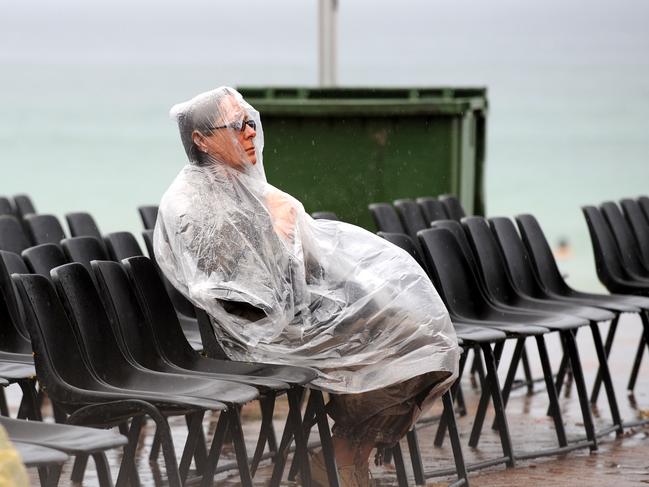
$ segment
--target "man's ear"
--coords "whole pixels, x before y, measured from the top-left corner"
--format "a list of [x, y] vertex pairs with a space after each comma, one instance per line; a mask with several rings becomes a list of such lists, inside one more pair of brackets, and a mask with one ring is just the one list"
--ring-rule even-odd
[[198, 147], [199, 151], [203, 152], [207, 152], [207, 148], [206, 141], [205, 137], [199, 132], [195, 130], [194, 130], [192, 134], [192, 140], [194, 144]]

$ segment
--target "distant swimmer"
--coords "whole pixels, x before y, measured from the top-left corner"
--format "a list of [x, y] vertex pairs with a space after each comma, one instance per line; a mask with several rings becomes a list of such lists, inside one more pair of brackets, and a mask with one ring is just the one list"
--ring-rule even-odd
[[562, 235], [558, 240], [557, 245], [553, 251], [554, 257], [560, 260], [565, 260], [571, 258], [573, 255], [572, 249], [569, 242], [568, 238]]

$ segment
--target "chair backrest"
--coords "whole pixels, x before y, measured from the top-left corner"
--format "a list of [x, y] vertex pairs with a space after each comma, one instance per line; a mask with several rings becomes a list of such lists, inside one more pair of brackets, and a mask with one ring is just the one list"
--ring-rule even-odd
[[14, 203], [14, 209], [17, 216], [22, 219], [27, 215], [36, 213], [36, 209], [30, 197], [26, 194], [18, 194], [13, 197]]
[[12, 206], [10, 200], [6, 197], [1, 196], [3, 197], [0, 197], [0, 215], [8, 215], [15, 216], [15, 214]]
[[89, 273], [84, 266], [78, 263], [69, 263], [52, 270], [52, 278], [60, 300], [76, 335], [87, 355], [92, 368], [99, 377], [104, 377], [108, 374], [112, 375], [120, 368], [128, 365], [118, 343], [98, 292]]
[[128, 232], [114, 232], [106, 235], [104, 239], [110, 258], [117, 261], [134, 256], [142, 256], [143, 254], [138, 242], [132, 234]]
[[157, 218], [158, 210], [158, 205], [146, 205], [138, 207], [138, 211], [140, 215], [143, 225], [145, 229], [154, 229]]
[[0, 250], [8, 251], [13, 253], [20, 254], [24, 249], [28, 248], [31, 244], [21, 224], [16, 217], [9, 215], [0, 215]]
[[423, 249], [425, 261], [436, 289], [444, 301], [451, 315], [469, 318], [475, 318], [481, 316], [483, 308], [488, 304], [475, 275], [459, 243], [451, 231], [444, 228], [433, 228], [421, 231], [418, 235]]
[[58, 404], [64, 406], [74, 401], [72, 386], [83, 389], [97, 382], [90, 372], [85, 355], [79, 344], [61, 303], [51, 282], [43, 276], [30, 274], [12, 276], [17, 288], [26, 313], [26, 324], [34, 351], [34, 360], [38, 379], [42, 387], [47, 391], [50, 398]]
[[154, 263], [146, 257], [142, 256], [127, 258], [123, 263], [137, 297], [138, 302], [148, 323], [152, 328], [161, 351], [172, 363], [184, 363], [187, 356], [193, 356], [195, 352], [187, 340], [183, 332], [170, 299], [165, 289]]
[[582, 211], [586, 220], [590, 235], [594, 254], [597, 274], [600, 280], [607, 288], [615, 285], [615, 281], [619, 279], [625, 279], [628, 277], [622, 265], [621, 255], [612, 233], [604, 217], [598, 208], [591, 206], [583, 206]]
[[65, 233], [57, 217], [50, 214], [31, 214], [24, 217], [26, 228], [32, 242], [36, 245], [50, 243], [59, 244], [60, 241], [66, 237]]
[[114, 335], [118, 338], [122, 346], [137, 363], [155, 370], [160, 357], [155, 353], [154, 345], [156, 340], [151, 327], [147, 323], [137, 300], [134, 290], [124, 269], [120, 263], [109, 261], [93, 261], [92, 266], [94, 275], [97, 282], [101, 298], [112, 326]]
[[100, 240], [94, 237], [88, 236], [82, 236], [65, 239], [61, 241], [61, 246], [66, 257], [69, 262], [77, 262], [82, 264], [93, 276], [92, 272], [91, 261], [96, 260], [108, 260], [109, 258]]
[[480, 275], [489, 295], [499, 302], [511, 304], [516, 300], [517, 293], [508, 277], [504, 261], [501, 255], [500, 250], [489, 228], [487, 221], [483, 217], [474, 216], [462, 218], [462, 225], [466, 231], [467, 237], [475, 256]]
[[59, 245], [48, 243], [28, 248], [21, 253], [22, 257], [25, 261], [31, 273], [38, 274], [50, 279], [50, 271], [54, 268], [67, 263], [65, 255]]
[[417, 232], [424, 229], [429, 228], [429, 222], [426, 221], [418, 204], [414, 200], [408, 199], [400, 199], [394, 201], [394, 206], [397, 210], [407, 234], [416, 242], [417, 236]]
[[394, 207], [387, 203], [374, 203], [369, 205], [369, 209], [378, 231], [381, 231], [391, 233], [406, 233], [404, 228]]
[[420, 197], [416, 199], [417, 204], [419, 205], [429, 226], [433, 221], [450, 219], [443, 204], [443, 203], [436, 198], [427, 196], [428, 197]]
[[649, 222], [649, 197], [647, 196], [642, 196], [637, 199], [638, 203], [642, 210], [648, 222]]
[[150, 259], [155, 263], [165, 287], [175, 309], [179, 312], [187, 316], [192, 317], [196, 317], [196, 310], [192, 303], [169, 282], [157, 265], [153, 245], [153, 230], [144, 230], [142, 234]]
[[476, 259], [465, 232], [460, 222], [455, 220], [440, 220], [431, 222], [431, 227], [440, 229], [441, 228], [448, 230], [454, 235], [473, 271], [477, 273], [477, 266]]
[[526, 295], [534, 297], [544, 297], [544, 293], [537, 279], [529, 256], [513, 222], [509, 218], [501, 217], [496, 217], [488, 219], [495, 239], [498, 244], [507, 267], [510, 278], [516, 288]]
[[25, 274], [29, 272], [21, 257], [10, 252], [0, 251], [0, 349], [17, 353], [31, 353], [31, 346], [28, 341], [29, 336], [24, 324], [25, 318], [24, 310], [18, 297], [17, 290], [11, 278], [12, 273]]
[[88, 236], [98, 238], [101, 242], [102, 238], [101, 233], [93, 217], [89, 213], [83, 212], [73, 212], [65, 215], [66, 220], [72, 237]]
[[536, 275], [544, 288], [554, 293], [561, 294], [565, 294], [569, 289], [560, 272], [548, 243], [538, 222], [534, 216], [529, 214], [522, 214], [515, 217], [521, 236], [523, 242], [531, 259]]
[[633, 273], [640, 275], [647, 275], [648, 272], [643, 263], [637, 243], [630, 227], [622, 212], [616, 203], [610, 201], [602, 203], [600, 207], [600, 212], [604, 217], [610, 229], [616, 243], [624, 267]]
[[410, 236], [405, 234], [382, 232], [377, 232], [378, 235], [388, 241], [410, 254], [425, 271], [425, 266], [421, 252], [418, 247]]
[[323, 219], [335, 221], [339, 221], [339, 219], [335, 213], [334, 212], [326, 211], [317, 211], [319, 212], [315, 212], [311, 213], [312, 218], [317, 219]]
[[620, 203], [625, 216], [636, 240], [638, 251], [639, 249], [644, 264], [646, 268], [649, 268], [649, 220], [646, 219], [638, 202], [632, 199], [622, 199]]
[[459, 221], [467, 215], [462, 205], [457, 197], [453, 195], [440, 195], [438, 199], [441, 201], [450, 219]]

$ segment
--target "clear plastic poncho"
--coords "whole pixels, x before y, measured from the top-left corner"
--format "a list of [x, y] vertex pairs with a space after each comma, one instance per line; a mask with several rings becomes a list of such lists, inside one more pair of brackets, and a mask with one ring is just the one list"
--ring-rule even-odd
[[209, 312], [220, 344], [232, 360], [275, 363], [313, 367], [320, 373], [315, 385], [333, 393], [358, 393], [378, 389], [433, 371], [450, 372], [441, 389], [445, 389], [456, 375], [459, 353], [455, 333], [445, 306], [424, 271], [407, 253], [366, 230], [341, 222], [312, 219], [296, 199], [267, 183], [263, 167], [263, 133], [259, 113], [234, 90], [224, 86], [172, 107], [189, 160], [161, 199], [154, 235], [155, 255], [160, 268], [173, 285], [193, 303]]

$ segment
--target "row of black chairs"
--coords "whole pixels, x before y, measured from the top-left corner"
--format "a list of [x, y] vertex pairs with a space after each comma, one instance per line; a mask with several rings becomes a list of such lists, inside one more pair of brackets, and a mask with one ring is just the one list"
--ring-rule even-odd
[[[125, 336], [117, 335], [116, 318], [109, 323], [101, 313], [108, 304], [91, 293], [99, 289], [100, 281], [90, 262], [103, 259], [108, 275], [119, 276], [118, 264], [105, 259], [142, 254], [133, 236], [122, 232], [101, 240], [93, 236], [75, 237], [56, 242], [56, 237], [65, 237], [55, 217], [41, 218], [31, 213], [24, 218], [33, 237], [47, 238], [47, 242], [22, 250], [24, 261], [16, 253], [2, 251], [3, 300], [14, 305], [7, 307], [4, 339], [0, 345], [11, 358], [20, 357], [29, 374], [30, 409], [26, 414], [40, 420], [40, 412], [33, 387], [34, 375], [30, 349], [42, 346], [36, 353], [36, 374], [41, 389], [46, 390], [59, 412], [59, 421], [78, 421], [78, 409], [85, 411], [82, 418], [97, 416], [99, 409], [90, 415], [90, 404], [83, 404], [84, 397], [110, 393], [131, 412], [130, 440], [117, 483], [134, 482], [138, 475], [133, 466], [133, 455], [144, 413], [153, 418], [158, 426], [157, 437], [165, 455], [170, 484], [175, 485], [186, 478], [191, 458], [191, 443], [198, 452], [195, 456], [196, 465], [203, 471], [204, 484], [210, 483], [224, 436], [228, 430], [234, 443], [243, 484], [250, 485], [250, 474], [237, 411], [244, 400], [259, 396], [263, 415], [261, 433], [252, 463], [253, 472], [260, 460], [266, 443], [274, 450], [276, 477], [281, 476], [280, 461], [293, 435], [303, 464], [308, 464], [305, 441], [300, 428], [299, 402], [304, 387], [316, 376], [314, 371], [300, 368], [245, 364], [205, 358], [188, 345], [173, 312], [166, 328], [150, 325], [150, 334], [142, 334], [148, 328], [141, 323], [131, 323], [137, 317], [133, 291], [127, 295], [124, 278], [113, 293], [123, 300], [109, 308], [122, 316]], [[187, 415], [190, 433], [181, 464], [177, 467], [165, 416], [185, 411]], [[207, 405], [221, 412], [214, 443], [209, 455], [200, 451], [201, 418], [190, 416], [190, 410], [205, 411]], [[278, 449], [272, 428], [272, 414], [276, 394], [288, 393], [290, 408], [283, 443]], [[27, 240], [15, 216], [9, 215], [5, 220], [12, 222], [1, 230], [5, 241]], [[127, 432], [118, 401], [112, 415], [110, 407], [102, 406], [105, 418], [91, 420], [107, 427], [105, 420], [118, 413], [121, 428]], [[320, 423], [324, 413], [321, 394], [316, 391], [310, 394], [310, 401]], [[165, 299], [169, 299], [163, 287], [157, 286], [163, 300], [150, 308], [157, 312], [156, 320], [165, 318], [159, 310], [174, 311], [171, 305], [164, 309]], [[154, 264], [142, 257], [153, 273], [148, 275], [147, 292], [161, 282]], [[63, 302], [67, 314], [60, 313], [61, 309], [50, 310], [51, 316], [38, 316], [39, 305], [57, 306], [57, 298]], [[14, 274], [14, 282], [21, 291], [23, 300], [16, 300], [8, 275]], [[150, 352], [156, 342], [165, 347], [158, 355]], [[51, 290], [50, 277], [55, 279], [58, 295]], [[329, 447], [328, 466], [331, 473], [333, 456]], [[191, 381], [202, 385], [192, 394]], [[83, 396], [70, 398], [70, 389]], [[309, 475], [308, 469], [302, 468], [305, 480]], [[75, 353], [73, 339], [81, 348]], [[73, 334], [67, 333], [66, 325], [73, 328]], [[39, 289], [35, 296], [27, 289]], [[94, 222], [86, 213], [85, 222]]]
[[[568, 286], [559, 271], [548, 244], [538, 223], [530, 214], [517, 217], [520, 234], [509, 218], [493, 218], [487, 221], [479, 217], [468, 217], [456, 197], [447, 196], [440, 200], [430, 197], [370, 205], [370, 210], [381, 235], [408, 251], [419, 260], [428, 271], [448, 308], [454, 324], [473, 324], [503, 331], [517, 342], [502, 393], [505, 405], [512, 386], [518, 362], [525, 356], [524, 339], [533, 336], [537, 342], [550, 404], [549, 413], [554, 419], [559, 445], [557, 449], [514, 455], [519, 458], [550, 454], [585, 446], [597, 448], [597, 437], [615, 431], [620, 436], [624, 427], [619, 411], [606, 361], [621, 313], [637, 313], [641, 316], [645, 335], [649, 301], [643, 298], [621, 295], [601, 295], [576, 291]], [[603, 380], [613, 420], [611, 427], [596, 432], [592, 421], [575, 336], [582, 326], [590, 326], [600, 366], [590, 399], [594, 404]], [[556, 400], [568, 369], [572, 372], [578, 391], [587, 441], [568, 446]], [[565, 352], [555, 382], [543, 341], [545, 333], [558, 331]], [[477, 445], [489, 392], [483, 390], [469, 445]], [[597, 323], [612, 320], [605, 346], [602, 342]], [[502, 352], [503, 340], [493, 342], [497, 363]], [[438, 445], [444, 425], [442, 420], [435, 440]], [[628, 289], [608, 288], [631, 295]], [[466, 361], [466, 353], [460, 362], [463, 369]], [[459, 327], [457, 336], [462, 337], [463, 330]], [[453, 391], [462, 392], [457, 383]], [[640, 364], [636, 363], [635, 375]]]

